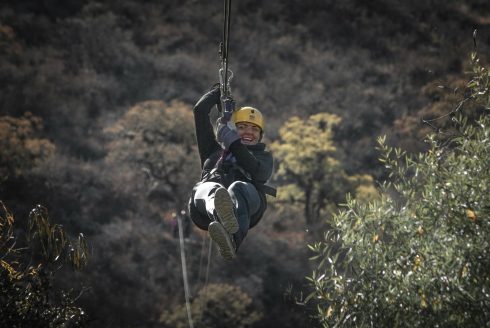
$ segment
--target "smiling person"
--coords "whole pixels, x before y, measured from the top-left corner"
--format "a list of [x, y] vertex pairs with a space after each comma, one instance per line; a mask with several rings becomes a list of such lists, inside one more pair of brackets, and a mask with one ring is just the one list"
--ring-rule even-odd
[[194, 186], [189, 204], [189, 212], [193, 221], [200, 229], [207, 230], [211, 238], [217, 245], [222, 257], [228, 260], [234, 258], [239, 247], [250, 229], [258, 223], [267, 207], [266, 194], [275, 196], [275, 189], [265, 185], [273, 173], [273, 158], [270, 152], [266, 150], [266, 145], [261, 142], [263, 136], [264, 119], [260, 111], [252, 107], [243, 107], [233, 112], [230, 123], [219, 118], [215, 135], [209, 116], [212, 108], [220, 102], [220, 92], [219, 85], [214, 87], [200, 99], [194, 107], [194, 114], [197, 142], [202, 171], [201, 180]]

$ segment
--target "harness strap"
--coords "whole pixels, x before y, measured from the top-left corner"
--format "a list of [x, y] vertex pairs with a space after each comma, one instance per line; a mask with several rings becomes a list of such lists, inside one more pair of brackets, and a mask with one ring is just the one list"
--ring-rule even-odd
[[277, 189], [269, 185], [264, 184], [260, 184], [256, 183], [257, 184], [254, 184], [257, 189], [268, 195], [275, 197], [277, 196]]
[[[242, 173], [249, 181], [251, 183], [256, 187], [256, 189], [268, 195], [275, 197], [277, 196], [277, 189], [272, 186], [262, 183], [257, 182], [251, 179], [250, 174], [243, 169], [243, 168], [236, 164], [232, 164], [231, 168], [236, 169]], [[218, 161], [215, 166], [207, 175], [206, 181], [212, 181], [214, 176], [217, 171], [221, 171], [223, 163], [219, 161], [223, 159], [223, 155]], [[222, 176], [218, 174], [220, 182], [222, 182]]]

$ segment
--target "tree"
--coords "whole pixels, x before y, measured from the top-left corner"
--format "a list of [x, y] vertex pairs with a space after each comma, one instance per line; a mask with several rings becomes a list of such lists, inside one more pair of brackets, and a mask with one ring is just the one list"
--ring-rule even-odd
[[[312, 224], [321, 216], [334, 209], [336, 204], [342, 201], [344, 196], [347, 192], [354, 192], [359, 185], [370, 186], [373, 180], [368, 176], [349, 176], [343, 169], [341, 164], [334, 156], [336, 149], [332, 139], [334, 127], [339, 124], [341, 120], [339, 116], [327, 113], [318, 113], [304, 120], [297, 117], [290, 118], [279, 130], [280, 139], [270, 145], [279, 164], [276, 177], [280, 184], [279, 204], [282, 201], [301, 204], [307, 224]], [[366, 195], [370, 193], [373, 189], [366, 188]]]
[[404, 151], [386, 146], [383, 137], [379, 139], [383, 162], [388, 169], [393, 182], [383, 184], [381, 200], [366, 204], [362, 204], [351, 198], [342, 212], [334, 216], [335, 228], [325, 233], [325, 239], [311, 246], [317, 267], [308, 278], [314, 290], [308, 298], [318, 300], [318, 317], [323, 326], [363, 327], [483, 327], [490, 322], [490, 301], [488, 297], [490, 286], [490, 256], [489, 252], [490, 228], [488, 221], [490, 214], [490, 149], [488, 140], [490, 135], [490, 74], [472, 54], [473, 77], [467, 85], [468, 106], [479, 106], [484, 112], [476, 122], [464, 116], [465, 106], [459, 107], [452, 121], [459, 132], [443, 141], [438, 141], [435, 135], [428, 136], [429, 150], [416, 156], [409, 156]]
[[466, 78], [456, 75], [449, 75], [443, 81], [437, 80], [429, 83], [422, 88], [422, 93], [430, 99], [430, 103], [417, 112], [395, 120], [394, 125], [394, 142], [401, 148], [412, 153], [427, 150], [427, 144], [423, 142], [426, 136], [433, 132], [439, 132], [438, 138], [447, 138], [447, 135], [456, 132], [453, 127], [451, 121], [456, 110], [464, 105], [465, 115], [475, 120], [481, 113], [481, 106], [474, 102], [467, 102], [472, 99], [471, 94], [465, 94], [468, 90], [466, 86], [468, 82]]
[[174, 101], [169, 105], [161, 101], [146, 101], [133, 107], [118, 121], [107, 129], [106, 131], [115, 137], [109, 145], [109, 152], [107, 158], [107, 162], [125, 173], [126, 178], [122, 178], [121, 188], [145, 192], [148, 197], [161, 201], [170, 201], [177, 209], [183, 208], [192, 187], [199, 175], [199, 164], [196, 147], [192, 113], [190, 106], [178, 101]]
[[45, 208], [38, 205], [31, 212], [28, 222], [28, 227], [23, 227], [25, 234], [18, 233], [22, 228], [15, 224], [14, 216], [9, 212], [4, 204], [0, 200], [0, 321], [4, 327], [87, 327], [87, 316], [81, 308], [75, 304], [76, 300], [69, 291], [54, 289], [55, 275], [64, 263], [69, 263], [74, 269], [81, 270], [87, 262], [87, 245], [82, 234], [76, 243], [71, 242], [60, 225], [51, 224]]
[[0, 147], [2, 150], [0, 153], [0, 184], [4, 180], [17, 177], [49, 157], [55, 152], [55, 145], [47, 139], [43, 138], [39, 135], [43, 128], [43, 122], [41, 118], [32, 115], [31, 113], [27, 112], [22, 117], [18, 118], [7, 116], [0, 117]]

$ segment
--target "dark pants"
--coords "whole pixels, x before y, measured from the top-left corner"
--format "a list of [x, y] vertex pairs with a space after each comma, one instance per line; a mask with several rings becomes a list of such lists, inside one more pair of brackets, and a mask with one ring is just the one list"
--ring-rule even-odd
[[[251, 217], [259, 211], [261, 199], [254, 185], [246, 182], [236, 181], [229, 186], [228, 191], [234, 204], [239, 227], [239, 231], [233, 235], [237, 248], [242, 242], [246, 235], [251, 225]], [[213, 182], [206, 182], [199, 185], [195, 191], [194, 200], [194, 204], [199, 213], [203, 216], [211, 217], [214, 209], [214, 192], [223, 185]], [[211, 221], [210, 218], [208, 225]]]

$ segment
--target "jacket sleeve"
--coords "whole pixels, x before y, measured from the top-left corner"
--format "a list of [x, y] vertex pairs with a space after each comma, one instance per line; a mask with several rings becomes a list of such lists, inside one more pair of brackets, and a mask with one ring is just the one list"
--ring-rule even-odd
[[195, 123], [195, 127], [198, 149], [201, 162], [201, 167], [203, 167], [205, 161], [212, 153], [221, 148], [217, 142], [209, 116], [212, 108], [215, 105], [220, 101], [220, 94], [219, 89], [214, 89], [202, 96], [200, 100], [196, 104], [193, 109]]
[[271, 153], [267, 151], [263, 151], [254, 155], [242, 144], [239, 139], [231, 144], [229, 149], [237, 160], [237, 164], [249, 173], [254, 181], [261, 183], [266, 183], [272, 175], [273, 169], [273, 158]]

